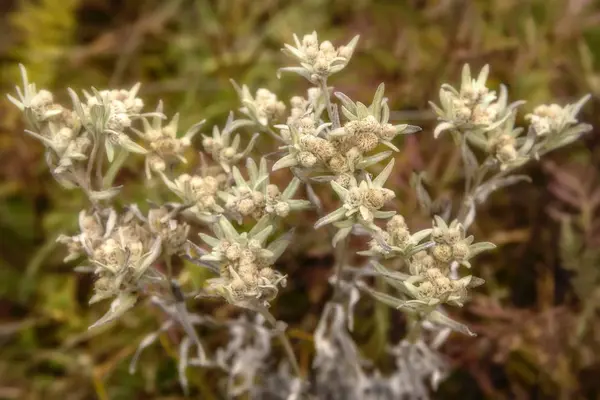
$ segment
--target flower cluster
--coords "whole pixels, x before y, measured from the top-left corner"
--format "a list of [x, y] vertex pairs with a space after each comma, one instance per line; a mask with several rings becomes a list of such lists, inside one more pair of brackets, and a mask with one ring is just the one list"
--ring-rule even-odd
[[500, 125], [516, 105], [507, 106], [507, 95], [506, 88], [502, 86], [499, 98], [494, 91], [487, 89], [486, 83], [489, 73], [489, 66], [484, 66], [476, 79], [471, 77], [470, 67], [467, 63], [463, 68], [461, 85], [458, 91], [450, 85], [446, 84], [442, 85], [439, 96], [440, 96], [441, 108], [430, 101], [430, 104], [442, 122], [437, 126], [434, 132], [435, 138], [444, 131], [451, 129], [457, 130], [461, 132], [476, 131], [486, 132], [494, 129]]
[[83, 91], [86, 101], [82, 102], [74, 91], [69, 91], [73, 102], [74, 108], [84, 128], [91, 133], [96, 141], [103, 141], [108, 161], [112, 163], [116, 146], [131, 152], [145, 154], [146, 150], [135, 142], [127, 135], [126, 130], [131, 128], [133, 120], [145, 116], [140, 113], [144, 103], [137, 95], [140, 85], [136, 84], [129, 90], [104, 90], [100, 91], [94, 90], [92, 94]]
[[220, 165], [224, 172], [231, 173], [231, 167], [247, 156], [252, 149], [258, 136], [257, 134], [253, 135], [245, 149], [240, 151], [241, 139], [240, 134], [233, 134], [239, 128], [253, 124], [253, 121], [241, 120], [234, 120], [232, 113], [225, 126], [221, 132], [217, 126], [213, 127], [212, 136], [203, 135], [202, 145], [207, 152], [211, 155], [213, 160]]
[[392, 152], [381, 152], [371, 156], [365, 155], [374, 150], [381, 144], [385, 145], [393, 150], [398, 151], [391, 141], [399, 134], [407, 134], [418, 132], [420, 128], [406, 124], [394, 125], [389, 123], [389, 107], [384, 96], [384, 85], [381, 84], [376, 92], [372, 104], [368, 107], [359, 102], [355, 103], [346, 96], [340, 93], [336, 93], [342, 104], [341, 110], [348, 121], [341, 127], [331, 130], [332, 123], [317, 123], [313, 114], [309, 113], [301, 114], [290, 124], [279, 126], [288, 143], [282, 147], [288, 154], [284, 156], [274, 165], [274, 169], [289, 167], [299, 168], [310, 171], [328, 173], [341, 185], [347, 187], [351, 177], [357, 172], [383, 160], [389, 156]]
[[311, 203], [306, 200], [296, 200], [292, 198], [298, 189], [301, 180], [294, 177], [282, 193], [276, 185], [270, 184], [266, 158], [262, 158], [258, 167], [252, 159], [247, 159], [247, 166], [249, 181], [245, 180], [237, 167], [233, 167], [232, 173], [235, 185], [225, 191], [219, 192], [219, 196], [225, 203], [224, 208], [235, 218], [241, 221], [245, 216], [251, 216], [257, 220], [266, 215], [284, 218], [292, 211], [302, 210], [310, 207]]
[[576, 116], [583, 105], [590, 96], [586, 96], [576, 104], [570, 104], [562, 108], [559, 104], [541, 105], [536, 107], [531, 114], [527, 114], [524, 118], [530, 121], [531, 127], [537, 136], [547, 136], [560, 133], [573, 125], [578, 123]]
[[35, 84], [29, 82], [25, 68], [21, 66], [23, 88], [17, 87], [17, 97], [7, 96], [24, 114], [29, 128], [26, 132], [42, 142], [47, 149], [45, 159], [56, 180], [67, 188], [81, 187], [92, 201], [105, 200], [119, 192], [117, 188], [106, 188], [103, 180], [102, 159], [105, 153], [109, 162], [113, 162], [116, 149], [122, 150], [124, 155], [128, 152], [145, 154], [147, 150], [130, 138], [129, 133], [134, 121], [145, 116], [163, 117], [160, 113], [141, 114], [144, 103], [137, 95], [140, 85], [136, 84], [130, 90], [104, 90], [100, 91], [93, 89], [91, 93], [83, 91], [84, 98], [83, 102], [73, 90], [68, 89], [73, 105], [71, 110], [54, 102], [54, 96], [47, 90], [37, 90]]
[[356, 103], [341, 93], [336, 93], [342, 104], [341, 110], [347, 120], [343, 127], [336, 129], [329, 134], [336, 139], [336, 146], [343, 154], [351, 149], [356, 148], [362, 153], [370, 152], [376, 148], [379, 144], [383, 144], [398, 152], [400, 150], [390, 142], [399, 134], [408, 134], [417, 132], [421, 130], [419, 127], [405, 124], [393, 125], [389, 122], [389, 115], [390, 111], [384, 93], [385, 87], [382, 82], [376, 91], [371, 105], [368, 107], [359, 102]]
[[147, 223], [149, 230], [153, 236], [159, 238], [162, 244], [163, 252], [168, 255], [177, 254], [183, 254], [185, 249], [185, 245], [188, 239], [190, 227], [187, 223], [179, 222], [175, 217], [179, 211], [177, 208], [170, 210], [165, 206], [161, 206], [150, 210], [146, 219], [142, 219]]
[[139, 291], [145, 286], [160, 278], [160, 273], [151, 268], [160, 256], [164, 245], [171, 252], [179, 251], [187, 239], [188, 226], [178, 224], [169, 218], [158, 219], [156, 212], [150, 211], [148, 222], [139, 218], [136, 212], [132, 211], [119, 215], [112, 209], [105, 209], [91, 213], [83, 211], [79, 215], [80, 234], [71, 237], [65, 236], [58, 237], [58, 241], [67, 245], [69, 250], [68, 261], [85, 255], [91, 266], [96, 277], [94, 285], [94, 293], [89, 303], [94, 303], [110, 298], [114, 299], [108, 312], [91, 327], [98, 326], [117, 318], [134, 305]]
[[46, 148], [46, 161], [51, 171], [60, 183], [67, 187], [78, 184], [68, 172], [84, 167], [84, 163], [89, 157], [92, 145], [92, 140], [87, 132], [81, 129], [81, 122], [75, 113], [54, 102], [54, 97], [52, 93], [43, 89], [38, 91], [35, 84], [29, 82], [26, 70], [20, 65], [24, 88], [16, 87], [18, 99], [8, 94], [8, 99], [23, 112], [30, 130], [25, 131], [42, 142]]
[[[391, 306], [417, 314], [426, 321], [468, 334], [472, 334], [467, 327], [449, 318], [436, 308], [443, 303], [461, 307], [469, 295], [467, 290], [485, 283], [482, 279], [470, 275], [458, 278], [458, 265], [471, 266], [468, 260], [482, 252], [496, 247], [491, 243], [485, 242], [473, 244], [473, 236], [465, 237], [465, 230], [461, 223], [455, 220], [448, 225], [441, 217], [435, 215], [432, 228], [421, 231], [411, 236], [403, 218], [396, 216], [389, 221], [383, 236], [385, 244], [371, 242], [370, 250], [361, 254], [387, 258], [398, 255], [407, 267], [407, 272], [399, 272], [390, 270], [376, 260], [370, 261], [376, 272], [400, 292], [400, 297], [394, 297], [367, 287], [364, 283], [360, 282], [358, 286], [377, 299]], [[424, 238], [429, 240], [419, 244]]]
[[331, 75], [340, 71], [347, 65], [354, 52], [359, 36], [354, 37], [347, 45], [336, 48], [330, 41], [324, 41], [319, 44], [317, 33], [315, 32], [303, 36], [302, 41], [294, 34], [295, 47], [285, 43], [284, 53], [293, 58], [300, 63], [300, 67], [288, 67], [280, 69], [280, 71], [287, 71], [296, 73], [304, 77], [313, 83], [317, 83]]
[[240, 110], [244, 115], [248, 116], [251, 120], [260, 125], [266, 126], [273, 122], [281, 120], [285, 114], [286, 108], [285, 104], [281, 101], [280, 102], [275, 94], [264, 88], [259, 88], [256, 92], [254, 98], [245, 84], [241, 87], [234, 83], [238, 95], [243, 106]]
[[117, 213], [112, 209], [105, 209], [100, 213], [96, 212], [90, 213], [85, 210], [80, 211], [78, 218], [79, 234], [72, 236], [60, 235], [56, 241], [66, 245], [68, 250], [68, 254], [64, 261], [67, 262], [75, 260], [85, 255], [86, 252], [90, 253], [105, 239], [111, 234], [117, 221]]
[[[552, 150], [570, 143], [576, 140], [583, 134], [589, 132], [592, 128], [590, 125], [578, 122], [577, 115], [585, 103], [590, 99], [590, 95], [586, 95], [574, 104], [568, 104], [563, 107], [556, 104], [546, 105], [541, 105], [535, 108], [533, 113], [526, 115], [525, 119], [530, 121], [530, 130], [535, 136], [535, 140], [531, 147], [530, 153], [535, 157]], [[530, 145], [527, 142], [525, 146]]]
[[282, 137], [289, 137], [288, 144], [282, 147], [289, 153], [283, 157], [274, 164], [273, 171], [280, 169], [290, 167], [299, 167], [309, 169], [319, 166], [328, 165], [330, 161], [336, 156], [336, 151], [333, 145], [326, 139], [318, 136], [330, 126], [328, 122], [315, 127], [315, 123], [313, 118], [308, 115], [301, 119], [291, 126], [286, 126], [283, 131]]
[[383, 187], [385, 183], [392, 171], [394, 163], [393, 158], [377, 177], [373, 180], [367, 175], [366, 179], [359, 182], [351, 175], [348, 184], [346, 188], [332, 180], [331, 185], [342, 201], [342, 206], [336, 210], [318, 220], [315, 224], [316, 229], [332, 222], [339, 230], [333, 240], [335, 246], [336, 242], [344, 238], [351, 232], [354, 225], [359, 224], [371, 230], [380, 230], [373, 222], [375, 218], [389, 218], [395, 214], [395, 211], [382, 211], [380, 210], [387, 202], [395, 197], [394, 192]]
[[458, 279], [452, 279], [453, 266], [459, 264], [470, 267], [469, 259], [486, 250], [496, 248], [492, 243], [484, 242], [473, 244], [473, 236], [465, 237], [464, 227], [456, 220], [449, 225], [439, 216], [435, 216], [431, 234], [432, 246], [413, 255], [409, 261], [409, 269], [412, 276], [404, 282], [406, 288], [418, 301], [428, 305], [443, 303], [448, 303], [452, 305], [462, 305], [466, 298], [468, 288], [483, 284], [483, 280], [472, 276], [468, 276]]
[[467, 143], [484, 151], [501, 170], [518, 167], [532, 158], [572, 142], [592, 128], [587, 124], [578, 124], [576, 116], [590, 96], [585, 96], [576, 103], [562, 107], [556, 104], [535, 107], [534, 112], [524, 117], [531, 122], [528, 137], [522, 137], [524, 130], [515, 126], [517, 107], [524, 103], [522, 100], [507, 105], [508, 94], [505, 86], [501, 84], [499, 95], [487, 88], [486, 83], [489, 72], [487, 64], [480, 72], [476, 80], [472, 78], [469, 66], [465, 65], [463, 69], [461, 86], [459, 91], [447, 84], [442, 85], [440, 92], [441, 108], [430, 102], [440, 121], [434, 132], [435, 137], [448, 129], [454, 134], [461, 134], [457, 141], [464, 147]]
[[206, 176], [192, 175], [185, 173], [176, 178], [172, 181], [164, 175], [161, 175], [167, 187], [182, 200], [184, 205], [188, 207], [187, 211], [191, 213], [200, 220], [211, 223], [213, 215], [221, 213], [225, 210], [218, 204], [218, 198], [217, 193], [224, 185], [227, 179], [226, 175], [219, 175], [215, 176], [209, 175]]
[[227, 219], [222, 216], [213, 227], [214, 237], [201, 233], [200, 238], [212, 248], [210, 253], [202, 256], [201, 260], [207, 263], [212, 263], [220, 271], [220, 277], [209, 280], [209, 288], [222, 296], [228, 301], [233, 304], [250, 306], [258, 301], [262, 305], [266, 305], [277, 295], [279, 286], [284, 286], [286, 282], [284, 276], [272, 267], [289, 243], [289, 238], [284, 236], [273, 241], [267, 246], [266, 242], [273, 230], [269, 217], [265, 216], [255, 224], [253, 228], [248, 232], [239, 233]]
[[372, 239], [369, 243], [369, 250], [358, 252], [360, 255], [377, 257], [390, 258], [401, 256], [404, 257], [410, 256], [411, 254], [419, 251], [421, 247], [428, 246], [427, 242], [423, 246], [419, 246], [421, 242], [430, 235], [432, 229], [425, 229], [411, 235], [404, 218], [400, 215], [395, 215], [387, 221], [385, 230], [380, 231], [378, 239]]
[[179, 114], [175, 114], [171, 120], [167, 125], [163, 126], [163, 119], [161, 116], [163, 112], [162, 102], [160, 102], [156, 111], [157, 115], [153, 116], [151, 122], [147, 118], [142, 119], [143, 125], [143, 130], [133, 129], [134, 132], [148, 144], [149, 151], [146, 155], [145, 162], [145, 172], [148, 179], [152, 178], [152, 172], [164, 172], [175, 160], [183, 163], [187, 162], [183, 154], [185, 150], [191, 146], [191, 142], [193, 138], [199, 130], [204, 121], [199, 122], [191, 127], [187, 131], [182, 137], [178, 138], [177, 134], [179, 118]]
[[[297, 96], [293, 96], [290, 100], [290, 111], [286, 123], [289, 126], [293, 126], [302, 132], [302, 127], [306, 127], [309, 129], [314, 129], [315, 115], [321, 115], [324, 110], [325, 106], [321, 89], [317, 87], [312, 87], [307, 90], [307, 97]], [[286, 125], [281, 125], [282, 135], [285, 139], [289, 140], [289, 134], [285, 136], [286, 129]], [[312, 122], [305, 121], [301, 122], [304, 117], [309, 117]]]

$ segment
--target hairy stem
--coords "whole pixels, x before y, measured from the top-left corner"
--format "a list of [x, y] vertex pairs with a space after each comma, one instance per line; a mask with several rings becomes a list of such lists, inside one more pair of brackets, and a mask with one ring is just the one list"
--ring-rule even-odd
[[285, 143], [285, 140], [279, 135], [269, 126], [263, 126], [263, 130], [270, 136], [277, 141], [283, 143]]
[[333, 106], [331, 102], [330, 94], [328, 89], [327, 80], [326, 78], [322, 78], [320, 81], [320, 87], [325, 99], [327, 112], [328, 112], [328, 116], [331, 123], [335, 123], [336, 118], [335, 117], [335, 113], [333, 109]]
[[98, 190], [102, 190], [103, 188], [103, 175], [102, 173], [104, 162], [105, 151], [104, 146], [99, 146], [98, 151], [96, 156], [95, 177]]
[[261, 314], [276, 333], [284, 348], [287, 357], [293, 369], [295, 374], [299, 377], [303, 376], [302, 375], [298, 362], [293, 350], [291, 343], [287, 337], [284, 330], [281, 329], [275, 317], [270, 313], [266, 307], [262, 306], [252, 307]]
[[348, 252], [350, 235], [347, 235], [342, 241], [338, 242], [335, 248], [335, 257], [334, 274], [335, 280], [334, 293], [334, 297], [338, 294], [341, 288], [342, 276], [342, 271], [347, 262], [348, 258]]
[[103, 187], [109, 189], [113, 184], [114, 180], [124, 164], [128, 156], [128, 152], [124, 149], [120, 149], [115, 158], [108, 169], [102, 181]]
[[99, 147], [99, 140], [97, 136], [94, 139], [94, 141], [93, 146], [88, 160], [86, 172], [87, 181], [91, 186], [92, 178], [92, 172], [95, 162], [96, 164], [96, 159]]

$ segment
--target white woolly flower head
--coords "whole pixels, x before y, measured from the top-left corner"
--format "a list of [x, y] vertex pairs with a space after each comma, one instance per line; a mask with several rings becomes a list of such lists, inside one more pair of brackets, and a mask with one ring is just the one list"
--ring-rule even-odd
[[335, 94], [342, 104], [341, 111], [347, 121], [343, 126], [329, 133], [331, 137], [343, 139], [345, 147], [355, 147], [359, 149], [362, 154], [373, 150], [381, 143], [395, 151], [400, 151], [391, 141], [398, 135], [404, 135], [418, 132], [422, 129], [416, 126], [404, 124], [393, 125], [389, 122], [390, 110], [387, 102], [387, 98], [384, 97], [385, 86], [382, 82], [378, 87], [374, 95], [371, 105], [367, 106], [360, 102], [354, 102], [343, 93], [337, 92]]
[[188, 212], [192, 213], [195, 217], [204, 222], [212, 222], [215, 216], [224, 212], [224, 210], [218, 202], [218, 193], [223, 183], [223, 179], [219, 176], [206, 175], [202, 176], [198, 175], [191, 175], [184, 173], [173, 180], [169, 179], [166, 175], [161, 173], [160, 175], [168, 189], [170, 190], [182, 200]]
[[187, 223], [178, 221], [176, 218], [179, 210], [177, 208], [170, 211], [167, 207], [163, 206], [149, 210], [147, 220], [148, 226], [151, 233], [161, 239], [163, 250], [168, 254], [183, 254], [185, 245], [188, 239], [190, 227]]
[[23, 65], [19, 63], [19, 67], [22, 79], [23, 87], [16, 86], [17, 98], [11, 95], [7, 95], [8, 100], [12, 102], [20, 111], [24, 112], [28, 123], [33, 127], [38, 126], [41, 122], [58, 115], [62, 112], [62, 108], [54, 104], [54, 96], [50, 91], [43, 89], [38, 90], [35, 83], [29, 82], [27, 71]]
[[229, 302], [242, 306], [249, 306], [253, 304], [268, 305], [269, 301], [275, 298], [280, 286], [285, 286], [285, 276], [274, 269], [273, 265], [288, 245], [290, 240], [289, 234], [276, 239], [267, 245], [267, 241], [273, 230], [270, 217], [266, 216], [258, 221], [250, 231], [239, 233], [236, 229], [225, 217], [221, 217], [213, 226], [214, 237], [201, 233], [200, 238], [211, 247], [210, 253], [201, 256], [200, 261], [214, 265], [215, 270], [220, 271], [220, 277], [209, 280], [209, 289], [222, 296]]
[[146, 142], [149, 149], [145, 159], [145, 172], [148, 179], [152, 178], [152, 172], [164, 172], [169, 165], [176, 161], [183, 163], [188, 163], [183, 154], [185, 150], [191, 147], [193, 137], [197, 134], [200, 128], [205, 121], [203, 120], [190, 127], [183, 136], [177, 137], [179, 118], [179, 114], [175, 114], [171, 120], [167, 124], [163, 126], [163, 103], [159, 102], [154, 116], [150, 120], [147, 118], [142, 118], [143, 131], [133, 128], [133, 130], [140, 138]]
[[266, 157], [261, 159], [259, 166], [249, 157], [246, 164], [249, 178], [247, 182], [237, 167], [233, 167], [232, 174], [235, 184], [226, 190], [218, 193], [219, 197], [225, 202], [225, 209], [236, 219], [240, 222], [247, 216], [251, 216], [257, 220], [266, 215], [285, 218], [290, 212], [305, 209], [311, 206], [309, 201], [292, 199], [299, 187], [300, 181], [295, 176], [282, 193], [276, 185], [270, 183]]
[[230, 173], [232, 166], [236, 164], [247, 156], [252, 149], [258, 137], [258, 134], [254, 134], [249, 141], [245, 149], [240, 150], [241, 140], [241, 135], [234, 132], [239, 128], [252, 125], [254, 122], [247, 120], [235, 120], [232, 112], [231, 113], [222, 131], [216, 126], [213, 127], [212, 136], [204, 135], [202, 142], [204, 148], [221, 167], [226, 173]]
[[500, 126], [510, 115], [511, 111], [524, 102], [516, 102], [507, 105], [508, 95], [505, 85], [500, 85], [500, 94], [490, 90], [486, 85], [490, 67], [484, 65], [476, 79], [472, 77], [469, 65], [465, 64], [462, 71], [462, 78], [460, 91], [448, 84], [442, 84], [439, 94], [441, 106], [438, 106], [432, 102], [429, 103], [441, 121], [434, 130], [434, 137], [438, 137], [443, 132], [447, 130], [456, 130], [462, 133], [477, 132], [490, 132]]
[[336, 155], [336, 151], [333, 145], [327, 140], [319, 136], [332, 124], [328, 123], [321, 124], [317, 127], [314, 127], [314, 123], [311, 119], [304, 130], [301, 124], [296, 124], [281, 126], [277, 127], [287, 130], [290, 142], [280, 148], [288, 153], [277, 161], [273, 166], [273, 171], [281, 169], [294, 167], [309, 170], [324, 166], [330, 159]]
[[304, 77], [312, 83], [316, 83], [329, 76], [342, 70], [348, 63], [354, 52], [359, 36], [355, 36], [347, 45], [335, 48], [331, 42], [325, 41], [319, 43], [317, 33], [313, 32], [304, 36], [301, 41], [295, 34], [294, 37], [295, 46], [285, 44], [284, 53], [298, 62], [301, 66], [281, 68], [278, 72], [294, 72]]
[[144, 114], [140, 113], [143, 104], [141, 100], [137, 101], [137, 95], [140, 85], [136, 84], [129, 90], [105, 90], [99, 91], [93, 88], [91, 93], [83, 91], [86, 101], [82, 102], [76, 92], [70, 89], [69, 94], [73, 103], [73, 108], [84, 129], [92, 135], [95, 141], [103, 141], [106, 155], [109, 162], [113, 161], [115, 153], [115, 148], [120, 148], [126, 151], [142, 154], [146, 154], [147, 150], [131, 139], [126, 132], [131, 128], [132, 122], [144, 116], [152, 116], [156, 113]]
[[590, 131], [592, 128], [589, 124], [579, 123], [577, 116], [584, 104], [590, 99], [590, 95], [586, 95], [577, 102], [573, 104], [568, 104], [564, 107], [557, 104], [543, 105], [536, 107], [532, 113], [526, 115], [524, 118], [530, 122], [530, 130], [535, 136], [535, 142], [532, 147], [532, 154], [537, 157], [540, 153], [544, 153], [563, 146], [576, 140], [583, 134]]
[[88, 215], [82, 214], [79, 221], [82, 225], [91, 227], [95, 233], [93, 238], [89, 233], [82, 232], [80, 239], [86, 251], [96, 277], [94, 288], [94, 293], [89, 303], [94, 303], [110, 298], [114, 299], [108, 312], [89, 328], [104, 324], [120, 316], [135, 304], [138, 291], [153, 279], [158, 278], [157, 272], [151, 268], [161, 255], [162, 251], [162, 241], [160, 237], [154, 237], [146, 227], [140, 224], [129, 214], [124, 214], [118, 219], [113, 212], [108, 212], [108, 219], [104, 222], [106, 226], [103, 236], [99, 238], [98, 220], [90, 219]]
[[259, 125], [266, 126], [274, 122], [280, 121], [284, 116], [286, 109], [285, 104], [277, 98], [275, 94], [264, 88], [259, 88], [254, 97], [246, 85], [240, 87], [236, 82], [232, 81], [243, 107], [239, 110], [253, 121]]
[[382, 211], [380, 210], [387, 202], [395, 197], [395, 193], [392, 191], [383, 187], [392, 171], [394, 163], [393, 158], [373, 181], [367, 174], [366, 180], [363, 180], [359, 183], [353, 175], [350, 179], [348, 188], [342, 186], [335, 181], [331, 181], [331, 186], [338, 195], [342, 203], [341, 207], [318, 220], [315, 224], [315, 230], [327, 224], [333, 224], [339, 229], [333, 240], [334, 245], [340, 240], [349, 235], [354, 225], [358, 224], [375, 231], [380, 229], [372, 222], [377, 218], [389, 218], [395, 214], [395, 211]]
[[401, 215], [394, 215], [387, 221], [385, 230], [379, 233], [378, 237], [372, 239], [369, 243], [369, 250], [358, 252], [359, 255], [382, 257], [386, 259], [400, 256], [406, 258], [430, 246], [431, 242], [422, 242], [429, 237], [432, 229], [425, 229], [415, 233], [411, 234], [409, 229], [404, 219]]

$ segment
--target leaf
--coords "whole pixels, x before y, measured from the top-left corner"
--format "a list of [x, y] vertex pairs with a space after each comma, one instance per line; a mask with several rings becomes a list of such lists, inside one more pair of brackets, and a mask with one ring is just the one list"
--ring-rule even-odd
[[413, 173], [411, 179], [411, 185], [415, 191], [418, 203], [421, 208], [425, 213], [430, 214], [431, 212], [432, 201], [430, 196], [423, 184], [423, 182], [425, 175], [422, 171], [421, 173]]
[[346, 209], [342, 207], [340, 207], [340, 208], [321, 218], [315, 223], [314, 228], [318, 229], [323, 226], [343, 219], [344, 218], [346, 213]]
[[360, 169], [365, 169], [384, 160], [394, 153], [391, 151], [383, 151], [385, 152], [378, 153], [374, 155], [364, 158], [360, 161], [357, 164], [357, 168]]
[[383, 187], [383, 186], [389, 177], [391, 173], [395, 163], [395, 159], [392, 158], [386, 166], [380, 173], [373, 181], [373, 186], [379, 188]]
[[349, 227], [343, 227], [338, 230], [334, 236], [332, 240], [332, 247], [336, 247], [339, 242], [342, 241], [348, 237], [352, 230], [352, 226], [347, 226]]
[[134, 306], [137, 301], [137, 296], [127, 293], [120, 293], [116, 299], [111, 303], [109, 311], [102, 317], [88, 328], [90, 330], [106, 324], [118, 318]]
[[453, 123], [447, 122], [443, 122], [439, 124], [438, 124], [435, 129], [434, 132], [434, 138], [437, 139], [441, 133], [445, 131], [456, 127], [455, 126]]
[[479, 168], [479, 164], [475, 155], [469, 147], [465, 138], [464, 137], [460, 146], [461, 154], [463, 161], [464, 165], [464, 169], [465, 175], [467, 182], [471, 182], [475, 174]]
[[394, 297], [382, 292], [377, 291], [369, 287], [365, 283], [359, 286], [364, 290], [370, 295], [377, 300], [391, 307], [396, 308], [401, 308], [406, 302], [406, 301]]
[[384, 83], [381, 83], [378, 87], [374, 95], [373, 101], [371, 105], [371, 111], [373, 115], [377, 121], [380, 121], [381, 113], [381, 107], [385, 89], [385, 87]]
[[342, 106], [346, 108], [346, 110], [353, 114], [357, 113], [356, 112], [356, 106], [354, 102], [347, 96], [343, 93], [339, 92], [334, 92], [334, 95], [342, 102]]
[[481, 203], [485, 201], [490, 194], [497, 190], [514, 184], [522, 181], [531, 182], [531, 177], [524, 175], [513, 175], [508, 177], [500, 178], [493, 178], [481, 186], [476, 189], [474, 196], [477, 202]]
[[89, 194], [90, 201], [91, 200], [97, 201], [102, 200], [108, 200], [116, 196], [120, 191], [122, 187], [123, 186], [119, 186], [100, 191], [91, 191]]
[[427, 320], [436, 324], [447, 327], [457, 332], [462, 333], [469, 336], [476, 336], [467, 326], [456, 321], [452, 319], [440, 312], [435, 310], [426, 316]]
[[298, 162], [295, 156], [296, 155], [288, 154], [280, 159], [273, 165], [272, 170], [272, 171], [276, 171], [280, 169], [281, 169], [298, 165]]
[[496, 248], [496, 245], [492, 243], [488, 242], [481, 242], [470, 245], [469, 248], [470, 257], [473, 257], [484, 251], [490, 250]]

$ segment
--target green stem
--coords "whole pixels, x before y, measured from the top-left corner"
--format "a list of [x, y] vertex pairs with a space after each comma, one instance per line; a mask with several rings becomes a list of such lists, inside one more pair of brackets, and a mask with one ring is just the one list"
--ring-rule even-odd
[[107, 172], [102, 181], [103, 188], [110, 188], [113, 184], [115, 178], [127, 159], [128, 153], [126, 150], [120, 149], [116, 157], [111, 164]]
[[98, 154], [99, 142], [98, 137], [96, 137], [95, 136], [93, 145], [88, 161], [86, 171], [87, 182], [91, 185], [92, 179], [92, 172], [94, 165], [96, 162], [97, 152]]
[[104, 163], [104, 159], [105, 153], [104, 146], [100, 146], [97, 153], [96, 158], [95, 176], [96, 182], [98, 186], [98, 190], [102, 190], [103, 188], [103, 182], [102, 171]]

